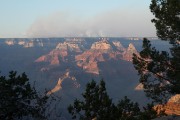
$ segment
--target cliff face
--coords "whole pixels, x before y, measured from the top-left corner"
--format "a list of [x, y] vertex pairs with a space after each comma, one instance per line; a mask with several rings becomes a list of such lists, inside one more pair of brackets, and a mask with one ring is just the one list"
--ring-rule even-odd
[[98, 67], [97, 62], [101, 61], [105, 61], [104, 56], [103, 58], [103, 53], [106, 53], [109, 49], [110, 51], [111, 47], [107, 42], [108, 41], [99, 41], [101, 42], [97, 42], [93, 43], [90, 49], [91, 50], [87, 50], [85, 51], [81, 54], [76, 56], [75, 59], [77, 63], [77, 66], [81, 67], [84, 70], [89, 73], [99, 74], [99, 70]]
[[127, 61], [132, 61], [133, 53], [138, 54], [137, 50], [136, 49], [132, 43], [130, 43], [128, 47], [123, 53], [123, 59]]
[[125, 49], [119, 41], [114, 41], [112, 42], [115, 47], [119, 50], [121, 51], [125, 51]]
[[176, 115], [180, 115], [180, 94], [178, 94], [170, 98], [165, 107], [165, 113], [169, 115], [175, 114]]
[[49, 54], [45, 55], [42, 56], [38, 58], [35, 62], [47, 62], [51, 64], [49, 65], [58, 65], [62, 62], [64, 62], [68, 59], [65, 58], [68, 57], [70, 51], [71, 52], [81, 52], [81, 50], [79, 46], [77, 45], [79, 44], [65, 42], [63, 43], [59, 43], [56, 47], [56, 48], [52, 50]]
[[73, 82], [73, 87], [78, 88], [80, 87], [80, 84], [77, 82], [75, 77], [70, 75], [70, 73], [71, 72], [67, 71], [64, 73], [65, 74], [61, 76], [58, 81], [55, 87], [48, 92], [47, 95], [49, 95], [53, 93], [57, 92], [62, 89], [63, 89], [62, 83], [66, 80], [66, 81], [69, 80]]
[[158, 113], [161, 111], [166, 111], [164, 112], [168, 115], [180, 115], [180, 94], [178, 94], [170, 98], [168, 102], [164, 105], [157, 105], [154, 107], [155, 111], [156, 109]]
[[103, 39], [96, 42], [92, 42], [92, 43], [89, 49], [85, 48], [84, 45], [86, 45], [78, 41], [70, 40], [58, 44], [55, 49], [54, 49], [49, 53], [38, 58], [35, 62], [46, 62], [50, 64], [51, 65], [59, 65], [63, 62], [67, 62], [66, 63], [71, 62], [73, 62], [69, 60], [70, 58], [76, 62], [76, 65], [81, 68], [86, 72], [88, 73], [99, 74], [100, 68], [99, 70], [98, 63], [101, 62], [105, 62], [111, 60], [121, 60], [132, 61], [132, 54], [134, 53], [138, 54], [138, 53], [133, 44], [129, 44], [129, 47], [125, 49], [119, 41], [109, 41], [105, 39]]
[[59, 43], [56, 47], [57, 50], [69, 51], [74, 52], [72, 51], [77, 52], [81, 52], [81, 50], [78, 44], [74, 43], [71, 43], [65, 42], [63, 43]]
[[93, 43], [90, 50], [98, 51], [107, 52], [110, 50], [112, 50], [112, 48], [108, 41], [107, 40], [103, 40], [101, 41], [100, 41]]
[[99, 74], [98, 62], [102, 62], [110, 60], [118, 60], [122, 59], [128, 61], [132, 61], [132, 54], [134, 53], [139, 54], [133, 45], [134, 44], [129, 44], [129, 47], [126, 49], [123, 47], [119, 41], [113, 41], [111, 42], [106, 40], [103, 40], [93, 43], [90, 49], [86, 51], [79, 55], [77, 55], [75, 59], [76, 59], [77, 65], [78, 66], [82, 68], [87, 72], [97, 74]]
[[[49, 65], [59, 65], [60, 63], [61, 62], [66, 60], [65, 59], [65, 58], [68, 54], [66, 50], [62, 50], [54, 49], [56, 50], [52, 50], [49, 54], [45, 55], [42, 56], [38, 58], [35, 62], [47, 62], [51, 64]], [[61, 61], [59, 59], [59, 57], [61, 57]]]

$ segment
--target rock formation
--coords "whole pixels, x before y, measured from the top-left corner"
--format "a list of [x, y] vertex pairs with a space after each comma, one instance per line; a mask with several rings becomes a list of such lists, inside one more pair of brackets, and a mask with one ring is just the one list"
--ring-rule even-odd
[[119, 41], [114, 41], [112, 42], [115, 47], [119, 50], [121, 51], [125, 51], [125, 49]]
[[135, 90], [140, 91], [144, 89], [144, 85], [141, 83], [139, 83], [135, 88]]
[[45, 55], [44, 55], [40, 57], [36, 60], [34, 61], [37, 62], [47, 62], [51, 64], [49, 65], [59, 65], [60, 63], [59, 57], [60, 58], [61, 56], [61, 61], [65, 61], [65, 57], [68, 55], [67, 50], [62, 50], [54, 49], [56, 50], [52, 50], [49, 54]]
[[[110, 60], [117, 60], [122, 59], [128, 61], [132, 61], [132, 54], [134, 53], [138, 54], [138, 53], [133, 44], [129, 44], [129, 47], [126, 49], [123, 47], [119, 41], [113, 41], [111, 42], [106, 40], [103, 40], [96, 42], [92, 44], [91, 48], [88, 50], [87, 50], [81, 54], [76, 56], [77, 67], [78, 66], [84, 69], [87, 73], [99, 74], [98, 62], [102, 62]], [[114, 46], [114, 47], [112, 46], [113, 44]]]
[[10, 45], [18, 45], [22, 46], [26, 48], [37, 46], [43, 47], [43, 42], [41, 40], [37, 39], [17, 39], [19, 40], [13, 39], [8, 39], [10, 40], [6, 40], [5, 43], [5, 44]]
[[108, 41], [106, 40], [101, 40], [103, 41], [99, 41], [92, 44], [91, 49], [92, 50], [94, 50], [97, 51], [95, 50], [100, 51], [106, 52], [112, 49], [112, 48]]
[[164, 105], [157, 105], [154, 107], [155, 111], [156, 109], [159, 114], [160, 111], [164, 111], [167, 115], [180, 115], [180, 94], [178, 94], [176, 95], [171, 97], [168, 102]]
[[7, 40], [4, 42], [8, 45], [14, 45], [16, 43], [12, 40]]
[[[99, 41], [95, 42], [93, 42], [89, 49], [83, 47], [82, 40], [80, 40], [80, 42], [75, 39], [68, 39], [67, 41], [58, 44], [55, 49], [54, 49], [49, 53], [38, 58], [35, 62], [46, 62], [50, 64], [51, 65], [59, 65], [63, 62], [73, 62], [68, 59], [72, 58], [75, 59], [76, 65], [81, 68], [86, 72], [88, 73], [99, 74], [100, 68], [99, 70], [98, 63], [101, 62], [105, 62], [109, 60], [120, 60], [120, 59], [128, 61], [132, 61], [132, 54], [135, 53], [137, 54], [138, 53], [133, 44], [129, 44], [129, 46], [127, 49], [123, 47], [121, 43], [118, 41], [110, 41], [106, 39], [103, 39]], [[44, 69], [42, 70], [46, 70], [48, 69]]]
[[139, 54], [138, 53], [136, 49], [132, 43], [130, 43], [128, 47], [123, 53], [123, 59], [128, 61], [132, 61], [133, 53], [135, 54]]
[[49, 95], [58, 91], [62, 89], [63, 89], [62, 84], [63, 81], [69, 79], [73, 81], [73, 84], [75, 88], [79, 88], [80, 86], [81, 85], [77, 82], [75, 77], [71, 77], [69, 71], [66, 71], [66, 73], [60, 77], [55, 87], [46, 94]]
[[65, 42], [63, 43], [59, 43], [56, 47], [56, 48], [52, 50], [49, 54], [45, 55], [42, 56], [38, 58], [35, 62], [47, 62], [51, 64], [49, 65], [58, 65], [62, 62], [65, 62], [66, 61], [65, 57], [68, 57], [70, 51], [71, 52], [81, 52], [81, 50], [78, 44], [73, 43], [69, 43]]
[[[77, 62], [77, 66], [78, 66], [84, 69], [86, 72], [95, 74], [99, 74], [98, 62], [106, 61], [108, 59], [103, 55], [107, 55], [109, 57], [110, 54], [113, 54], [113, 52], [112, 48], [108, 41], [107, 40], [104, 40], [100, 41], [93, 43], [90, 49], [91, 50], [87, 50], [81, 54], [76, 56], [75, 58]], [[115, 55], [111, 55], [113, 56]]]

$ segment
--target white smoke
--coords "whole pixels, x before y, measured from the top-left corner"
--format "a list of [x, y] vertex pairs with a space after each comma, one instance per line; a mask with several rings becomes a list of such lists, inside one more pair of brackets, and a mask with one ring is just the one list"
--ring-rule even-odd
[[155, 28], [153, 24], [151, 22], [152, 16], [151, 14], [147, 15], [147, 12], [141, 11], [130, 11], [114, 10], [112, 11], [107, 12], [100, 14], [99, 14], [88, 19], [85, 19], [80, 16], [76, 16], [71, 13], [66, 13], [61, 12], [50, 15], [46, 17], [40, 18], [34, 22], [30, 28], [28, 29], [27, 34], [28, 37], [95, 37], [99, 36], [106, 37], [123, 37], [138, 36], [145, 37], [155, 36]]

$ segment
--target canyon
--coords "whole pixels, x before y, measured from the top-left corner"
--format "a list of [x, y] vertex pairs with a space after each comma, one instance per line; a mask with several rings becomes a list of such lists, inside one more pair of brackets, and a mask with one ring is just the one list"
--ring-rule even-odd
[[58, 43], [58, 44], [55, 49], [54, 49], [47, 54], [40, 57], [34, 62], [48, 62], [50, 66], [56, 65], [60, 65], [59, 66], [63, 63], [68, 62], [70, 62], [69, 59], [73, 59], [77, 66], [81, 68], [86, 72], [88, 73], [99, 74], [100, 68], [98, 67], [98, 63], [101, 62], [103, 62], [111, 60], [119, 60], [132, 61], [132, 58], [133, 54], [138, 54], [137, 50], [136, 49], [132, 43], [129, 44], [128, 48], [124, 48], [120, 42], [118, 41], [109, 41], [106, 39], [102, 39], [102, 40], [95, 42], [91, 45], [90, 49], [85, 49], [83, 45], [84, 44], [74, 42], [72, 41], [66, 41], [62, 43]]
[[[1, 55], [0, 61], [1, 75], [7, 75], [9, 71], [14, 70], [18, 71], [19, 74], [25, 72], [28, 76], [32, 85], [35, 83], [35, 86], [40, 93], [47, 92], [48, 95], [55, 94], [61, 97], [61, 103], [62, 103], [59, 107], [61, 111], [66, 111], [64, 117], [66, 114], [67, 105], [69, 105], [76, 98], [81, 98], [81, 93], [83, 93], [85, 89], [87, 83], [94, 79], [98, 83], [102, 78], [106, 84], [107, 91], [111, 98], [116, 102], [121, 99], [125, 96], [127, 96], [134, 101], [138, 102], [141, 106], [147, 103], [149, 101], [145, 96], [144, 92], [142, 91], [143, 87], [139, 82], [138, 74], [134, 67], [132, 63], [132, 58], [133, 54], [140, 54], [137, 52], [141, 50], [142, 41], [140, 40], [136, 41], [132, 40], [128, 40], [123, 38], [8, 38], [4, 39], [0, 39], [0, 57]], [[156, 45], [162, 46], [161, 42], [156, 42], [155, 46]]]

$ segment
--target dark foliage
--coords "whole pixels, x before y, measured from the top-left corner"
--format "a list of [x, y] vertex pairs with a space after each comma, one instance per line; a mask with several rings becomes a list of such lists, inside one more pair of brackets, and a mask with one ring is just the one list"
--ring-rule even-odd
[[152, 47], [150, 41], [146, 39], [144, 39], [143, 44], [143, 49], [140, 53], [140, 55], [134, 55], [133, 59], [133, 63], [140, 76], [140, 81], [144, 86], [144, 92], [145, 90], [147, 96], [151, 98], [156, 102], [160, 103], [164, 103], [167, 102], [168, 98], [173, 95], [178, 94], [180, 93], [180, 39], [180, 0], [152, 0], [152, 2], [150, 6], [151, 11], [155, 16], [155, 18], [151, 21], [156, 24], [155, 25], [157, 30], [157, 36], [163, 40], [167, 40], [172, 44], [172, 48], [170, 48], [170, 53], [169, 53], [165, 51], [159, 51], [154, 47]]
[[131, 102], [131, 100], [126, 97], [123, 98], [125, 99], [120, 100], [116, 106], [109, 97], [106, 91], [105, 85], [104, 81], [101, 81], [99, 85], [94, 81], [91, 81], [93, 82], [87, 84], [86, 91], [82, 95], [84, 99], [83, 101], [77, 100], [77, 98], [74, 102], [74, 104], [69, 106], [68, 109], [69, 113], [72, 115], [72, 119], [89, 120], [93, 120], [91, 119], [98, 120], [149, 120], [156, 117], [156, 112], [151, 108], [154, 106], [147, 105], [149, 106], [145, 107], [143, 112], [141, 111], [140, 110], [138, 103]]
[[1, 90], [0, 99], [0, 119], [3, 120], [26, 119], [25, 118], [33, 119], [34, 118], [41, 119], [45, 119], [46, 118], [45, 114], [46, 108], [45, 104], [47, 103], [48, 97], [46, 96], [41, 96], [36, 92], [35, 88], [30, 85], [29, 80], [27, 77], [28, 76], [24, 73], [21, 75], [17, 75], [17, 72], [11, 71], [9, 74], [9, 78], [3, 77], [5, 76], [0, 76], [0, 92]]
[[87, 84], [86, 91], [82, 95], [84, 99], [84, 101], [80, 101], [76, 99], [73, 106], [71, 104], [68, 108], [70, 114], [71, 112], [73, 120], [79, 116], [79, 119], [88, 120], [90, 120], [94, 118], [100, 119], [98, 118], [105, 119], [110, 119], [114, 118], [113, 114], [115, 107], [111, 100], [107, 94], [105, 86], [105, 84], [102, 80], [100, 83], [100, 85], [97, 85], [95, 81], [91, 81], [93, 82]]
[[154, 20], [153, 18], [152, 21], [154, 24], [155, 22], [155, 26], [157, 30], [157, 36], [163, 40], [169, 40], [173, 42], [177, 41], [176, 40], [180, 41], [180, 0], [152, 0], [152, 2], [150, 6], [151, 11], [155, 16]]

